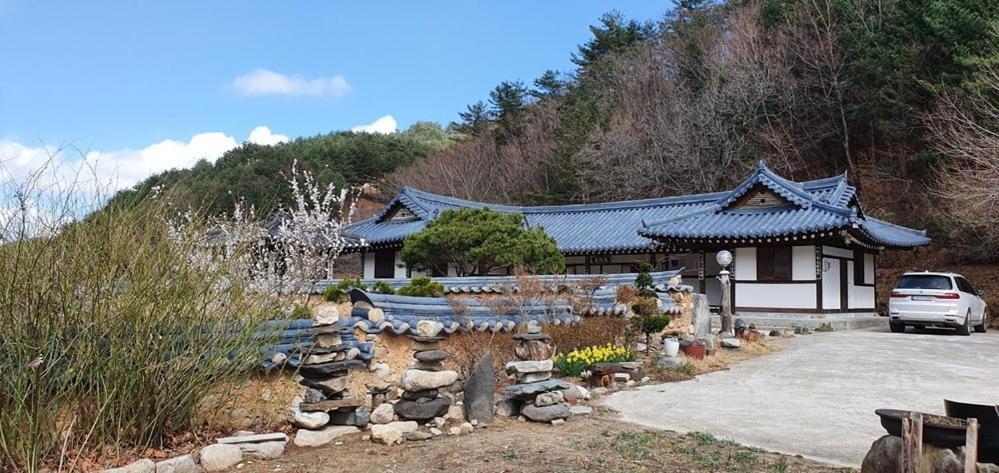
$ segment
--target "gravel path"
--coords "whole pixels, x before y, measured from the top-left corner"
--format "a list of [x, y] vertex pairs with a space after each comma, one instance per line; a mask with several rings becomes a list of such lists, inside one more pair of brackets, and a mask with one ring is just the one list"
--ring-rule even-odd
[[619, 411], [625, 421], [677, 431], [704, 431], [744, 444], [847, 466], [858, 466], [873, 441], [885, 434], [874, 412], [876, 408], [901, 408], [943, 414], [943, 398], [976, 402], [999, 403], [999, 332], [961, 337], [942, 331], [894, 334], [883, 328], [802, 335], [784, 342], [785, 350], [738, 364], [730, 370], [708, 374], [689, 381], [647, 386], [635, 390], [618, 392], [605, 399], [605, 405]]

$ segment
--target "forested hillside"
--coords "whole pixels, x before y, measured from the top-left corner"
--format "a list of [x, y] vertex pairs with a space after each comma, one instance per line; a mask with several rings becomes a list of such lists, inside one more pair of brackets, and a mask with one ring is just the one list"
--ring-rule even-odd
[[332, 183], [337, 186], [356, 186], [375, 181], [398, 167], [413, 163], [420, 158], [443, 149], [451, 142], [450, 136], [435, 123], [419, 122], [401, 133], [381, 134], [338, 132], [313, 137], [299, 138], [286, 143], [270, 146], [247, 143], [226, 153], [214, 163], [202, 161], [190, 169], [170, 170], [146, 179], [134, 188], [120, 193], [114, 198], [117, 203], [143, 196], [156, 187], [169, 188], [178, 207], [199, 209], [211, 214], [231, 211], [236, 200], [240, 199], [264, 213], [283, 203], [290, 204], [290, 190], [285, 177], [289, 175], [292, 164], [297, 161], [299, 168], [311, 172], [320, 184]]
[[972, 260], [995, 260], [999, 243], [995, 214], [999, 214], [997, 122], [999, 42], [999, 0], [765, 0], [761, 2], [684, 0], [658, 23], [638, 23], [610, 13], [592, 28], [593, 37], [572, 56], [575, 71], [545, 71], [531, 83], [515, 80], [500, 83], [485, 100], [471, 105], [450, 128], [467, 139], [389, 174], [387, 192], [403, 184], [464, 198], [511, 203], [553, 203], [641, 198], [724, 189], [741, 179], [756, 160], [764, 159], [781, 173], [801, 180], [848, 172], [860, 190], [867, 213], [916, 227], [930, 227], [934, 238]]

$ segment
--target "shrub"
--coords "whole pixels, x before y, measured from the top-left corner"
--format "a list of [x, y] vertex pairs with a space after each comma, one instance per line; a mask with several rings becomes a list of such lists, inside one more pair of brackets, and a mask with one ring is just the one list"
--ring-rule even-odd
[[520, 342], [513, 340], [511, 333], [502, 332], [498, 333], [486, 332], [463, 332], [449, 335], [441, 348], [450, 354], [446, 362], [451, 365], [461, 374], [463, 379], [467, 379], [478, 360], [488, 353], [492, 355], [493, 367], [496, 377], [497, 385], [502, 385], [508, 382], [505, 372], [505, 365], [508, 361], [516, 359], [515, 348]]
[[193, 220], [180, 229], [167, 224], [168, 206], [153, 201], [133, 208], [109, 207], [82, 220], [37, 235], [22, 233], [0, 245], [0, 366], [0, 471], [36, 471], [44, 465], [82, 470], [77, 460], [94, 452], [157, 446], [195, 428], [195, 409], [210, 392], [224, 392], [247, 377], [258, 364], [260, 349], [274, 340], [254, 336], [260, 323], [287, 308], [288, 298], [253, 287], [244, 263], [253, 259], [246, 248], [228, 248], [225, 257], [204, 257], [206, 226]]
[[634, 313], [640, 316], [653, 316], [659, 314], [659, 303], [657, 298], [653, 298], [639, 297], [631, 306]]
[[312, 319], [314, 312], [312, 308], [306, 305], [295, 304], [292, 309], [291, 313], [291, 317], [295, 319]]
[[387, 283], [379, 280], [374, 283], [372, 291], [376, 293], [385, 294], [395, 294], [395, 290]]
[[419, 276], [412, 279], [409, 284], [400, 288], [396, 293], [400, 295], [416, 297], [442, 297], [444, 293], [444, 288], [442, 284], [431, 280], [429, 276]]
[[571, 325], [547, 326], [546, 331], [552, 336], [552, 342], [561, 352], [568, 352], [590, 346], [603, 346], [609, 344], [628, 345], [628, 320], [619, 316], [604, 315], [582, 318], [579, 324]]
[[646, 347], [648, 347], [650, 336], [663, 330], [669, 325], [671, 319], [669, 317], [658, 315], [645, 315], [641, 316], [637, 316], [631, 319], [632, 327], [645, 335], [645, 339]]
[[635, 353], [623, 347], [608, 344], [601, 346], [591, 346], [571, 351], [567, 353], [557, 353], [553, 359], [555, 367], [565, 376], [579, 376], [584, 371], [592, 365], [598, 363], [609, 363], [631, 361], [635, 360]]
[[324, 291], [323, 296], [324, 300], [339, 303], [346, 302], [348, 293], [353, 287], [366, 292], [369, 288], [358, 279], [354, 278], [347, 278], [342, 280], [335, 285], [329, 285]]

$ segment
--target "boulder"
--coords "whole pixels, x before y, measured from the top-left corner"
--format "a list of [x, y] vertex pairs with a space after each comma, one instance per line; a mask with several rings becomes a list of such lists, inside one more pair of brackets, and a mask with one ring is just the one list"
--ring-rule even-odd
[[543, 407], [552, 405], [564, 402], [564, 398], [561, 391], [549, 391], [551, 392], [542, 393], [535, 397], [533, 404], [538, 407]]
[[412, 401], [408, 400], [399, 400], [394, 405], [394, 411], [400, 418], [410, 420], [419, 420], [423, 421], [446, 415], [451, 404], [451, 400], [445, 397], [438, 397], [433, 399]]
[[154, 462], [148, 459], [142, 459], [121, 467], [110, 469], [105, 469], [100, 473], [155, 473], [156, 469], [156, 466]]
[[460, 423], [459, 430], [461, 434], [466, 434], [471, 433], [474, 431], [474, 427], [471, 423], [467, 422], [465, 422], [461, 424]]
[[403, 391], [400, 397], [405, 400], [433, 399], [438, 396], [439, 390], [437, 389], [427, 389], [429, 390], [409, 391]]
[[339, 333], [322, 333], [324, 334], [319, 334], [314, 337], [314, 347], [319, 348], [336, 348], [342, 346], [342, 340]]
[[327, 425], [330, 421], [330, 414], [321, 411], [317, 412], [303, 412], [296, 406], [291, 409], [290, 415], [292, 424], [297, 427], [309, 429], [317, 429]]
[[496, 415], [507, 417], [515, 417], [519, 415], [520, 407], [520, 403], [514, 399], [502, 399], [496, 405]]
[[333, 425], [341, 425], [354, 426], [362, 428], [368, 425], [370, 421], [370, 412], [362, 409], [356, 409], [354, 410], [338, 410], [329, 412], [330, 421], [329, 423]]
[[573, 415], [588, 415], [592, 414], [593, 410], [591, 407], [585, 406], [581, 406], [577, 405], [570, 407], [570, 413]]
[[389, 445], [402, 442], [405, 434], [409, 432], [415, 432], [418, 427], [417, 423], [412, 421], [406, 422], [394, 422], [387, 424], [376, 424], [371, 426], [371, 433], [373, 441]]
[[703, 342], [707, 351], [712, 353], [715, 348], [714, 339], [711, 329], [711, 315], [707, 295], [699, 294], [695, 296], [692, 320], [693, 335], [695, 340]]
[[204, 470], [195, 461], [193, 456], [188, 454], [157, 462], [155, 466], [155, 473], [202, 473]]
[[273, 441], [269, 442], [244, 444], [238, 444], [244, 455], [265, 460], [273, 459], [281, 457], [284, 453], [287, 441]]
[[395, 412], [392, 404], [388, 403], [382, 403], [371, 412], [369, 420], [374, 424], [386, 424], [391, 422], [394, 420]]
[[307, 387], [315, 389], [327, 396], [334, 396], [346, 390], [349, 385], [349, 377], [345, 376], [320, 380], [302, 379], [301, 384]]
[[295, 445], [301, 447], [315, 447], [325, 445], [342, 436], [359, 432], [358, 428], [353, 426], [333, 425], [319, 430], [313, 430], [299, 429], [296, 433], [294, 441]]
[[429, 350], [427, 351], [422, 351], [414, 353], [414, 358], [419, 361], [429, 363], [440, 362], [446, 359], [448, 355], [445, 351], [441, 350]]
[[531, 420], [537, 422], [550, 422], [557, 419], [563, 419], [569, 417], [571, 413], [569, 406], [563, 403], [541, 407], [530, 404], [524, 405], [521, 410], [521, 414]]
[[555, 353], [555, 347], [546, 341], [542, 340], [526, 340], [519, 343], [514, 349], [515, 354], [519, 360], [544, 360], [552, 358]]
[[491, 356], [487, 354], [478, 361], [464, 384], [463, 397], [463, 405], [466, 419], [476, 420], [481, 424], [487, 424], [492, 422], [496, 379]]
[[588, 390], [584, 387], [577, 385], [573, 384], [568, 388], [561, 391], [565, 400], [574, 403], [583, 400], [589, 399], [590, 395]]
[[721, 339], [720, 343], [721, 347], [733, 349], [741, 347], [741, 340], [737, 338], [726, 338]]
[[441, 388], [455, 383], [459, 377], [456, 371], [439, 371], [435, 372], [410, 369], [404, 372], [401, 379], [401, 385], [404, 390], [411, 391], [415, 391]]
[[571, 386], [570, 383], [557, 379], [550, 379], [550, 380], [527, 384], [518, 384], [506, 386], [503, 391], [507, 397], [521, 399], [532, 397], [538, 394], [550, 391], [567, 389]]
[[409, 367], [409, 369], [414, 369], [418, 370], [435, 372], [442, 371], [444, 367], [442, 362], [430, 362], [414, 361]]
[[340, 317], [340, 313], [336, 304], [326, 303], [318, 306], [313, 309], [313, 321], [316, 326], [332, 325], [338, 322]]
[[526, 325], [526, 330], [528, 334], [541, 334], [541, 324], [536, 320], [529, 320]]
[[553, 369], [553, 363], [551, 359], [544, 360], [516, 361], [507, 362], [505, 370], [509, 374], [516, 374], [521, 375], [530, 373], [549, 372]]
[[417, 323], [416, 330], [416, 335], [420, 337], [436, 337], [444, 327], [442, 322], [430, 320], [422, 320]]
[[243, 456], [242, 451], [237, 445], [229, 444], [212, 444], [203, 448], [200, 453], [201, 465], [206, 472], [210, 472], [223, 471], [232, 467], [241, 462]]

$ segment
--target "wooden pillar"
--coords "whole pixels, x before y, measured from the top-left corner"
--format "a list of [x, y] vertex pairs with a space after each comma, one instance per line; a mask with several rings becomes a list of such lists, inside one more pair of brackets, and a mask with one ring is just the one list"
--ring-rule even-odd
[[698, 275], [699, 293], [706, 294], [706, 285], [705, 276], [706, 266], [705, 251], [699, 249], [698, 254]]
[[816, 310], [820, 312], [823, 310], [823, 291], [822, 293], [823, 285], [823, 253], [821, 244], [817, 244], [815, 247], [816, 268], [815, 266], [816, 276], [815, 275], [816, 283]]
[[585, 270], [586, 274], [592, 274], [591, 267], [591, 257], [588, 253], [586, 256], [585, 254]]

